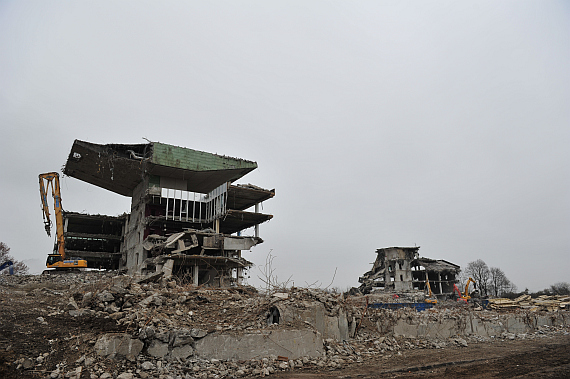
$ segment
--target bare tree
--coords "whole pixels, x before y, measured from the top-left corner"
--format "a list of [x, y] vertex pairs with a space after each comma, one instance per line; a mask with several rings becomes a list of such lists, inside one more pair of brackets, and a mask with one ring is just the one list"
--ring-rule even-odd
[[468, 264], [466, 268], [465, 273], [474, 279], [482, 295], [488, 295], [489, 284], [490, 278], [490, 271], [486, 263], [483, 260], [479, 259]]
[[284, 291], [289, 287], [291, 280], [292, 276], [288, 278], [285, 282], [280, 282], [277, 277], [275, 273], [275, 269], [273, 266], [273, 261], [275, 257], [272, 253], [271, 249], [266, 257], [265, 265], [259, 266], [258, 267], [260, 274], [258, 277], [263, 283], [265, 288], [261, 289], [268, 295], [269, 295], [275, 292]]
[[506, 276], [503, 270], [494, 266], [489, 269], [489, 289], [492, 295], [498, 297], [503, 295], [504, 293], [516, 291], [516, 287]]
[[[13, 261], [13, 270], [15, 274], [28, 274], [29, 268], [22, 262], [16, 260], [9, 254], [10, 248], [4, 243], [0, 241], [0, 265], [1, 265], [8, 261]], [[8, 273], [8, 270], [4, 270], [1, 274]]]
[[552, 285], [550, 287], [550, 292], [555, 295], [570, 295], [570, 284], [566, 282], [559, 282]]

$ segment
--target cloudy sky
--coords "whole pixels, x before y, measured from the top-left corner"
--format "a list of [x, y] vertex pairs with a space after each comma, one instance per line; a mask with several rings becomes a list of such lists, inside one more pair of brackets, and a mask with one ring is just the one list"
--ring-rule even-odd
[[[375, 248], [418, 245], [423, 256], [445, 259], [463, 266], [477, 258], [502, 269], [520, 289], [539, 290], [555, 282], [570, 281], [570, 2], [560, 1], [151, 1], [5, 1], [0, 1], [0, 237], [17, 259], [26, 261], [38, 273], [54, 243], [43, 230], [37, 175], [62, 168], [75, 138], [96, 143], [144, 143], [146, 139], [257, 161], [259, 168], [239, 181], [276, 189], [276, 197], [262, 205], [275, 218], [260, 228], [265, 242], [244, 256], [260, 266], [271, 250], [278, 278], [300, 286], [317, 282], [327, 287], [338, 267], [333, 287], [352, 287], [375, 259]], [[130, 199], [66, 177], [61, 184], [65, 210], [115, 215], [130, 211]], [[250, 283], [259, 284], [258, 269], [252, 269]]]

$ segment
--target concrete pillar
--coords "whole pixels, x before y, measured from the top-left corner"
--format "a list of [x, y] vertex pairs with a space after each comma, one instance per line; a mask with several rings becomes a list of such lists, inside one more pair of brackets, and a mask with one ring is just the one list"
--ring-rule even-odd
[[236, 281], [238, 285], [242, 285], [243, 277], [243, 270], [240, 266], [240, 268], [237, 268], [236, 273], [237, 271], [237, 276]]
[[[256, 224], [255, 227], [255, 237], [259, 237], [259, 224]], [[256, 203], [255, 206], [255, 213], [259, 213], [259, 203]]]
[[[131, 203], [131, 213], [128, 219], [125, 232], [124, 233], [124, 250], [126, 253], [126, 267], [130, 275], [141, 270], [141, 266], [137, 260], [137, 252], [139, 257], [144, 257], [144, 250], [142, 243], [145, 227], [145, 196], [148, 185], [148, 179], [146, 176], [143, 181], [137, 185], [133, 192]], [[139, 258], [141, 263], [144, 260]]]
[[167, 260], [162, 269], [164, 274], [164, 278], [169, 279], [172, 277], [172, 273], [174, 264], [174, 260], [172, 259], [168, 259], [170, 260]]
[[199, 279], [198, 272], [199, 274], [199, 269], [197, 264], [194, 264], [193, 273], [193, 284], [196, 286], [198, 286]]

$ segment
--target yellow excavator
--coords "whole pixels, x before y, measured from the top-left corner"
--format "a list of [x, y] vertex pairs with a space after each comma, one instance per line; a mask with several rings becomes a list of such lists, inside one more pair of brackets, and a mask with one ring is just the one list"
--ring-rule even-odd
[[458, 295], [457, 297], [457, 301], [462, 301], [466, 303], [472, 298], [469, 294], [469, 287], [470, 283], [473, 283], [475, 287], [476, 286], [476, 282], [473, 278], [469, 277], [466, 284], [465, 289], [463, 295], [460, 291], [456, 284], [452, 285], [454, 286], [455, 293], [456, 291]]
[[47, 191], [51, 186], [52, 195], [54, 199], [54, 207], [56, 226], [56, 242], [53, 254], [49, 254], [46, 263], [46, 268], [54, 268], [57, 270], [66, 270], [83, 268], [87, 268], [87, 261], [82, 259], [76, 258], [66, 259], [65, 252], [64, 230], [63, 221], [63, 210], [62, 206], [59, 179], [59, 174], [55, 172], [39, 174], [39, 179], [40, 193], [43, 212], [44, 226], [49, 237], [51, 234], [52, 221], [51, 223], [47, 195]]
[[463, 299], [467, 300], [471, 299], [471, 296], [469, 294], [469, 287], [470, 283], [473, 283], [475, 287], [476, 285], [476, 283], [474, 279], [470, 277], [469, 277], [465, 287], [465, 289], [464, 293], [462, 297]]
[[429, 296], [425, 300], [426, 303], [437, 304], [437, 299], [433, 294], [429, 281], [426, 277], [426, 285], [429, 291]]

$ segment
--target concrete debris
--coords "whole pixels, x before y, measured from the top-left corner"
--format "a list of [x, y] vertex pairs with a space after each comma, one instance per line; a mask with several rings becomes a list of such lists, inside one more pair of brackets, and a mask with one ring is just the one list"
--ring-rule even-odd
[[518, 308], [527, 309], [533, 312], [540, 311], [547, 311], [552, 312], [561, 309], [570, 309], [570, 296], [564, 295], [555, 295], [551, 296], [547, 295], [541, 295], [534, 299], [532, 299], [530, 295], [522, 295], [513, 300], [503, 298], [489, 299], [489, 308], [499, 310]]
[[132, 338], [126, 334], [106, 334], [99, 338], [94, 346], [95, 352], [97, 355], [109, 358], [124, 357], [131, 356], [136, 357], [141, 352], [144, 345], [140, 340]]
[[[405, 308], [394, 310], [368, 308], [369, 304], [382, 294], [370, 296], [347, 296], [316, 289], [291, 288], [280, 292], [278, 296], [259, 293], [252, 287], [211, 288], [189, 285], [162, 278], [155, 282], [141, 283], [128, 276], [97, 272], [86, 272], [55, 277], [0, 277], [0, 294], [15, 291], [23, 292], [26, 298], [53, 301], [41, 316], [50, 328], [58, 320], [66, 320], [75, 324], [104, 325], [108, 332], [90, 333], [80, 336], [60, 336], [48, 343], [52, 346], [72, 343], [80, 349], [81, 354], [68, 361], [50, 352], [19, 357], [13, 363], [18, 370], [47, 369], [45, 376], [55, 379], [72, 377], [123, 378], [222, 378], [272, 375], [279, 372], [318, 369], [334, 370], [371, 359], [395, 356], [412, 349], [460, 348], [479, 343], [540, 338], [569, 333], [570, 314], [560, 306], [556, 312], [535, 311], [497, 312], [493, 310], [477, 310], [451, 302], [441, 302], [434, 308], [421, 312]], [[79, 309], [68, 309], [72, 298]], [[407, 299], [405, 293], [393, 301]], [[564, 300], [543, 298], [539, 301]]]

